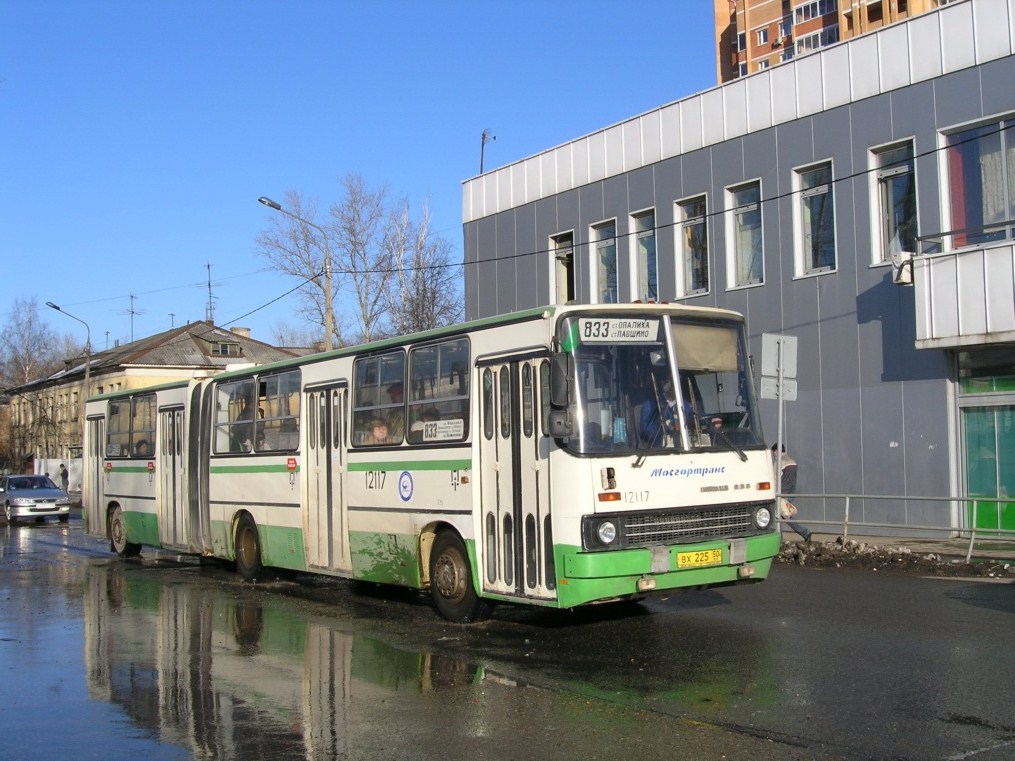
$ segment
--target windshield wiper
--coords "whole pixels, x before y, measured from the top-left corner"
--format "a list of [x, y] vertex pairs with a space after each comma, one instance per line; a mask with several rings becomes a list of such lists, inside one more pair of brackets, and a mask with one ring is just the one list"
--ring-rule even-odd
[[714, 433], [731, 449], [736, 453], [742, 462], [745, 462], [749, 459], [745, 452], [730, 439], [721, 428], [713, 429]]

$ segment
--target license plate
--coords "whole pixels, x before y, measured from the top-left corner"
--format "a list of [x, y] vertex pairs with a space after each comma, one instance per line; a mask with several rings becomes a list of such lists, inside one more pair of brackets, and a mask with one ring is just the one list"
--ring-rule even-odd
[[686, 552], [681, 552], [677, 554], [677, 568], [688, 568], [709, 566], [722, 564], [723, 560], [722, 549], [711, 549], [709, 550]]

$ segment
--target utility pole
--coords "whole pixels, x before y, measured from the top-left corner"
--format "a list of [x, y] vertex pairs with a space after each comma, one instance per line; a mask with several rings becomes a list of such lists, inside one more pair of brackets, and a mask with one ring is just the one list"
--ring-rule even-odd
[[257, 200], [262, 204], [313, 228], [320, 233], [323, 242], [324, 252], [324, 294], [325, 350], [333, 349], [334, 321], [334, 315], [332, 299], [332, 281], [331, 258], [327, 235], [321, 227], [310, 221], [296, 215], [283, 208], [280, 204], [267, 197], [262, 196]]

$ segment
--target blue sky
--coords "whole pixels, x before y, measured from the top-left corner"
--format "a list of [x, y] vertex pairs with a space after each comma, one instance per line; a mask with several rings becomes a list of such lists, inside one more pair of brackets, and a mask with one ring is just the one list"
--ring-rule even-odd
[[478, 174], [481, 132], [488, 127], [497, 138], [486, 146], [485, 169], [502, 166], [624, 119], [716, 85], [712, 0], [522, 0], [374, 1], [0, 0], [0, 249], [7, 306], [0, 306], [0, 327], [7, 323], [11, 295], [34, 296], [52, 329], [84, 338], [84, 327], [42, 306], [51, 300], [89, 324], [95, 349], [205, 318], [209, 263], [217, 325], [251, 327], [254, 338], [269, 341], [276, 322], [294, 322], [295, 296], [265, 306], [298, 283], [270, 271], [254, 246], [272, 211], [256, 202], [261, 194], [280, 200], [289, 189], [318, 200], [322, 211], [339, 197], [339, 178], [351, 172], [410, 201], [414, 210], [428, 197], [435, 227], [462, 257], [461, 181]]

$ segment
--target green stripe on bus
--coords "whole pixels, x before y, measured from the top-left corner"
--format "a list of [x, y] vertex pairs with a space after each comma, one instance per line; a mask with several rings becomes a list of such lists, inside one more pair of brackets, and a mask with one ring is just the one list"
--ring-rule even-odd
[[129, 473], [149, 473], [147, 465], [141, 466], [112, 466], [104, 472]]
[[271, 464], [269, 465], [243, 465], [229, 466], [223, 465], [211, 466], [209, 472], [213, 474], [240, 473], [276, 473], [299, 472], [299, 466], [292, 470], [285, 464]]
[[435, 471], [470, 470], [473, 464], [471, 459], [461, 459], [459, 460], [432, 460], [376, 462], [365, 462], [349, 463], [347, 471], [354, 472], [359, 471], [398, 470]]

